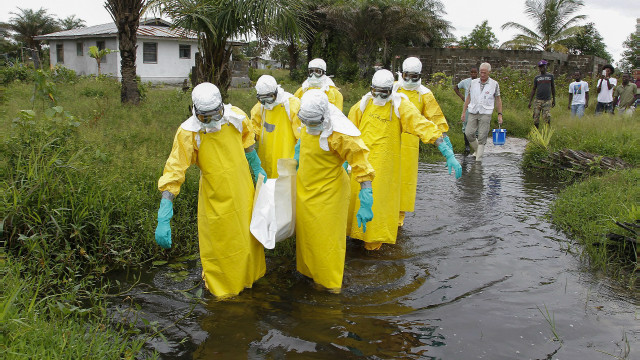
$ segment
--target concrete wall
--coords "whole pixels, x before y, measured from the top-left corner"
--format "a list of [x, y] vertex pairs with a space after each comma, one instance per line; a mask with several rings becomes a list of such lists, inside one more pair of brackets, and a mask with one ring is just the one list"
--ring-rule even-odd
[[537, 62], [543, 58], [549, 62], [548, 70], [555, 74], [571, 74], [576, 70], [580, 70], [585, 75], [598, 73], [602, 66], [606, 64], [606, 60], [592, 55], [572, 55], [540, 51], [518, 50], [498, 50], [466, 49], [444, 48], [440, 49], [432, 48], [406, 48], [399, 51], [393, 65], [394, 71], [400, 71], [402, 62], [406, 57], [413, 56], [419, 57], [423, 65], [423, 78], [430, 78], [433, 73], [442, 72], [448, 76], [452, 76], [455, 82], [468, 77], [469, 69], [474, 66], [478, 66], [484, 62], [490, 63], [493, 71], [506, 67], [526, 72], [532, 69], [537, 69]]
[[[90, 46], [97, 46], [97, 41], [105, 41], [105, 47], [114, 50], [118, 48], [115, 38], [81, 38], [83, 39], [65, 40], [54, 40], [50, 41], [50, 48], [51, 54], [50, 59], [52, 67], [58, 64], [56, 49], [57, 44], [62, 44], [64, 52], [64, 61], [61, 65], [73, 70], [79, 75], [92, 75], [98, 73], [96, 60], [88, 55]], [[107, 54], [102, 60], [101, 69], [102, 74], [115, 74], [117, 69], [119, 69], [119, 57], [117, 53]], [[81, 57], [77, 52], [77, 44], [82, 44], [83, 49]]]
[[[163, 39], [145, 39], [139, 37], [136, 56], [137, 74], [141, 77], [142, 81], [173, 83], [182, 83], [184, 79], [188, 79], [191, 69], [195, 64], [195, 54], [198, 50], [197, 45], [197, 41], [193, 40]], [[154, 42], [158, 44], [158, 60], [156, 64], [148, 63], [143, 63], [143, 42]], [[191, 45], [191, 55], [189, 59], [183, 59], [179, 57], [179, 45]]]
[[[197, 44], [196, 40], [161, 39], [139, 38], [136, 56], [136, 71], [143, 81], [174, 83], [182, 83], [184, 79], [188, 79], [191, 68], [195, 63], [195, 54], [197, 50]], [[56, 45], [62, 43], [64, 52], [64, 61], [61, 65], [73, 70], [79, 75], [97, 75], [97, 62], [88, 55], [89, 47], [96, 46], [96, 41], [105, 41], [105, 47], [114, 50], [119, 48], [115, 37], [113, 38], [88, 38], [69, 40], [50, 40], [51, 55], [50, 60], [52, 66], [58, 64]], [[101, 74], [109, 74], [119, 79], [121, 77], [120, 70], [120, 63], [121, 59], [118, 52], [104, 56], [101, 65]], [[157, 63], [143, 63], [143, 42], [150, 42], [157, 43]], [[182, 60], [179, 55], [179, 44], [191, 45], [191, 58]], [[83, 43], [83, 55], [78, 57], [76, 43]]]

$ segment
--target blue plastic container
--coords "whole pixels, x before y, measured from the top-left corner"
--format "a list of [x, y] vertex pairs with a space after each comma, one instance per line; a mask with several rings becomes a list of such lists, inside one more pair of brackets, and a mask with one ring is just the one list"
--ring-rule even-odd
[[507, 130], [505, 129], [500, 128], [498, 129], [493, 129], [493, 144], [496, 145], [504, 145], [506, 140], [506, 136]]

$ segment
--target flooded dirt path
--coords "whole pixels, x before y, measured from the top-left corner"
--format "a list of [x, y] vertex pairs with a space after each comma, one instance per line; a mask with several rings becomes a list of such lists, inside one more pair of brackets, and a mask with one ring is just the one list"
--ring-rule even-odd
[[[524, 174], [519, 166], [524, 141], [509, 138], [505, 147], [488, 146], [482, 163], [458, 156], [463, 168], [463, 177], [457, 180], [448, 174], [443, 163], [420, 165], [416, 212], [408, 214], [395, 246], [386, 246], [379, 252], [366, 252], [358, 242], [348, 242], [343, 293], [336, 295], [315, 289], [313, 283], [296, 272], [294, 258], [269, 258], [266, 277], [235, 298], [221, 302], [204, 295], [202, 304], [189, 298], [201, 292], [200, 269], [196, 260], [183, 260], [151, 269], [144, 269], [139, 283], [113, 303], [110, 311], [116, 316], [136, 317], [128, 310], [133, 302], [141, 307], [137, 314], [164, 332], [166, 339], [157, 337], [147, 343], [165, 359], [545, 359], [591, 359], [636, 358], [640, 352], [640, 295], [613, 286], [611, 280], [589, 271], [576, 255], [578, 245], [555, 230], [544, 217], [557, 186], [532, 174]], [[115, 275], [124, 289], [132, 283], [133, 276]], [[128, 273], [138, 275], [140, 271], [131, 269]]]

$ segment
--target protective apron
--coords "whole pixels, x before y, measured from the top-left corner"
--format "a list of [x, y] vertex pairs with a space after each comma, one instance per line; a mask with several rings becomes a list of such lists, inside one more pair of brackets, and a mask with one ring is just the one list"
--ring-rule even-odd
[[[359, 239], [371, 243], [388, 243], [392, 244], [396, 242], [400, 205], [401, 183], [401, 133], [405, 132], [417, 135], [425, 143], [433, 142], [443, 134], [435, 124], [423, 117], [404, 95], [398, 94], [396, 100], [387, 102], [384, 106], [374, 106], [371, 99], [363, 99], [352, 107], [349, 114], [349, 118], [362, 132], [361, 138], [370, 151], [368, 158], [376, 173], [376, 177], [372, 183], [374, 199], [373, 209], [374, 219], [367, 224], [367, 231], [363, 233], [357, 225], [356, 215], [360, 205], [358, 196], [359, 188], [352, 176], [351, 185], [351, 196], [347, 229], [348, 235], [352, 238]], [[366, 100], [366, 105], [361, 103]]]
[[339, 290], [342, 285], [346, 245], [346, 227], [349, 203], [349, 177], [342, 166], [345, 160], [351, 163], [355, 181], [372, 181], [374, 172], [366, 160], [368, 151], [361, 139], [334, 131], [327, 139], [329, 151], [320, 148], [319, 135], [309, 135], [303, 127], [301, 135], [300, 162], [297, 177], [296, 222], [296, 252], [297, 270], [304, 275], [310, 277], [317, 283], [331, 290]]
[[[413, 212], [415, 208], [415, 202], [417, 186], [418, 163], [419, 155], [419, 139], [417, 136], [404, 132], [401, 134], [401, 155], [402, 163], [401, 167], [402, 175], [402, 183], [400, 211]], [[443, 113], [431, 91], [427, 88], [421, 85], [418, 90], [409, 90], [399, 87], [396, 92], [405, 94], [423, 116], [437, 125], [440, 132], [447, 132], [449, 128]]]
[[258, 102], [251, 110], [251, 117], [258, 142], [258, 148], [257, 152], [268, 178], [277, 178], [277, 160], [283, 158], [293, 158], [294, 154], [294, 147], [300, 135], [300, 121], [297, 116], [300, 104], [299, 99], [292, 97], [275, 106], [272, 110], [268, 110]]
[[176, 134], [172, 150], [159, 183], [159, 191], [167, 190], [177, 196], [180, 186], [184, 181], [184, 172], [194, 162], [201, 170], [198, 201], [198, 227], [200, 254], [204, 277], [208, 289], [217, 297], [223, 297], [235, 295], [250, 286], [266, 273], [264, 247], [249, 232], [254, 190], [248, 163], [244, 155], [244, 148], [251, 146], [254, 141], [249, 122], [245, 120], [242, 127], [242, 134], [230, 123], [222, 125], [220, 131], [208, 133], [188, 131], [181, 127]]

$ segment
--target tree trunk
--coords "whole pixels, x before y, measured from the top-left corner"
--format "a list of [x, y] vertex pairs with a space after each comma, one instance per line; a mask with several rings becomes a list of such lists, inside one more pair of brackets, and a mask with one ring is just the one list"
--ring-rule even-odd
[[287, 49], [289, 56], [290, 61], [289, 66], [289, 70], [293, 70], [297, 69], [299, 56], [299, 51], [294, 41], [295, 40], [290, 40], [288, 44]]
[[136, 77], [136, 60], [137, 34], [142, 8], [145, 2], [144, 0], [107, 0], [105, 7], [111, 15], [118, 29], [119, 49], [121, 60], [121, 103], [139, 104], [140, 100], [140, 94]]

